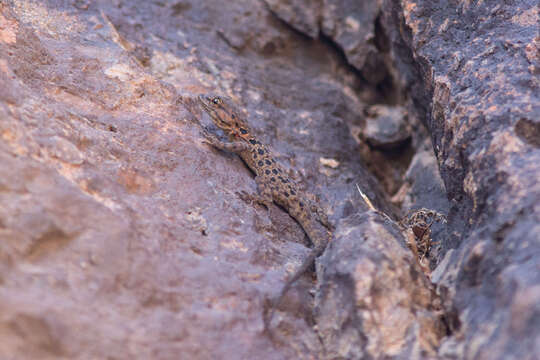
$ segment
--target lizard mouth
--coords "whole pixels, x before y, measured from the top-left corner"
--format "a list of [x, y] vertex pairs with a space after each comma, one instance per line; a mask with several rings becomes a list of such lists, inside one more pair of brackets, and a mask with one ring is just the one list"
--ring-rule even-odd
[[211, 97], [204, 95], [200, 95], [199, 94], [198, 99], [203, 108], [210, 116], [214, 123], [218, 126], [223, 129], [227, 129], [230, 127], [227, 123], [223, 121], [217, 111], [213, 106], [211, 103], [212, 99]]

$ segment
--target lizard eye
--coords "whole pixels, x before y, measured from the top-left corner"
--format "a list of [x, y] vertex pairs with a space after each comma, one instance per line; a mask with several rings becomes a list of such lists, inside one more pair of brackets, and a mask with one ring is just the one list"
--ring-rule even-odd
[[221, 103], [221, 99], [218, 97], [216, 97], [212, 99], [212, 102], [217, 105]]

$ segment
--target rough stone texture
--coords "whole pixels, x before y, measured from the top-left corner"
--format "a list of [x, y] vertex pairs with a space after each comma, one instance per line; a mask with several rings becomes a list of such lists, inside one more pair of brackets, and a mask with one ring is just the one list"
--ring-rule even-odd
[[[106, 1], [15, 0], [0, 2], [0, 341], [1, 359], [178, 358], [210, 359], [349, 358], [534, 358], [539, 337], [539, 141], [537, 10], [533, 1], [461, 3], [390, 1], [255, 1], [242, 0]], [[291, 291], [274, 319], [272, 334], [262, 333], [262, 313], [269, 299], [278, 294], [286, 278], [309, 252], [302, 229], [277, 206], [268, 210], [242, 202], [236, 191], [255, 192], [253, 177], [238, 158], [203, 145], [199, 129], [210, 122], [190, 99], [204, 91], [222, 92], [236, 100], [246, 111], [256, 134], [275, 151], [301, 185], [320, 197], [337, 229], [335, 240], [317, 265], [317, 287], [308, 274]], [[437, 284], [436, 294], [391, 219], [399, 219], [399, 211], [389, 200], [392, 194], [404, 211], [421, 206], [444, 211], [444, 194], [450, 199], [448, 235], [436, 257], [431, 280]], [[412, 133], [410, 143], [397, 154], [377, 153], [363, 147], [357, 133], [365, 122], [363, 109], [377, 104], [406, 106]], [[416, 165], [427, 156], [425, 132], [418, 119], [428, 127], [445, 187], [423, 180]], [[370, 212], [356, 186], [387, 216]], [[433, 185], [428, 194], [417, 191], [424, 183]], [[433, 161], [420, 169], [434, 170]], [[374, 171], [374, 163], [387, 164]]]
[[384, 66], [380, 66], [382, 59], [381, 55], [377, 49], [375, 35], [376, 20], [379, 13], [379, 2], [375, 0], [360, 1], [350, 0], [317, 0], [313, 1], [299, 0], [264, 0], [272, 12], [281, 19], [297, 30], [315, 39], [319, 34], [331, 40], [344, 54], [348, 63], [361, 72], [365, 79], [372, 84], [377, 84], [386, 78], [387, 74]]
[[[376, 180], [363, 168], [348, 127], [362, 107], [360, 98], [378, 97], [374, 91], [356, 78], [329, 45], [308, 41], [277, 21], [260, 2], [233, 1], [224, 6], [222, 1], [189, 2], [105, 1], [101, 2], [15, 1], [0, 3], [0, 285], [0, 359], [75, 359], [104, 358], [177, 359], [179, 355], [195, 359], [235, 358], [252, 359], [314, 358], [325, 352], [310, 322], [313, 298], [309, 294], [310, 276], [306, 276], [291, 293], [300, 312], [282, 313], [275, 330], [276, 341], [263, 332], [262, 314], [268, 299], [278, 294], [287, 276], [308, 253], [302, 229], [277, 206], [267, 210], [245, 203], [235, 193], [240, 190], [254, 192], [256, 188], [251, 174], [237, 157], [224, 154], [202, 143], [201, 125], [210, 123], [188, 99], [204, 91], [217, 91], [230, 95], [246, 108], [256, 133], [276, 150], [281, 162], [298, 170], [294, 175], [302, 185], [320, 196], [334, 221], [366, 207], [353, 184], [358, 184], [378, 206], [391, 214], [391, 207]], [[286, 342], [277, 341], [286, 334]]]
[[386, 74], [383, 67], [380, 64], [382, 59], [375, 45], [375, 24], [376, 18], [379, 12], [379, 5], [377, 1], [372, 0], [359, 2], [354, 0], [343, 0], [339, 1], [325, 0], [322, 13], [321, 31], [335, 42], [344, 52], [348, 62], [363, 73], [362, 74], [371, 84], [376, 84], [383, 80]]
[[406, 211], [416, 208], [430, 208], [443, 214], [447, 214], [449, 209], [448, 199], [444, 195], [446, 194], [444, 183], [438, 171], [437, 161], [428, 139], [422, 148], [418, 149], [416, 153], [412, 159], [404, 177], [403, 189], [400, 189], [400, 193], [404, 194], [404, 198], [398, 200], [402, 205], [402, 209]]
[[365, 122], [365, 126], [362, 132], [362, 136], [368, 144], [375, 148], [386, 150], [394, 149], [403, 145], [411, 137], [407, 117], [406, 110], [402, 107], [393, 107], [381, 105], [374, 105], [365, 110], [366, 117]]
[[538, 40], [538, 1], [512, 1], [456, 2], [451, 6], [442, 1], [384, 1], [382, 23], [389, 36], [393, 55], [402, 86], [410, 90], [412, 106], [422, 113], [430, 132], [450, 203], [448, 222], [450, 237], [449, 249], [437, 274], [440, 290], [458, 311], [462, 328], [442, 344], [440, 354], [450, 358], [489, 359], [534, 359], [540, 354], [540, 275], [539, 266], [540, 244], [540, 151], [537, 140], [540, 115]]
[[413, 253], [405, 246], [405, 239], [397, 226], [392, 227], [389, 221], [381, 216], [370, 212], [355, 214], [341, 221], [335, 233], [335, 237], [321, 260], [320, 282], [316, 300], [316, 318], [320, 336], [327, 353], [327, 357], [332, 359], [389, 358], [419, 358], [435, 356], [441, 339], [446, 335], [447, 331], [440, 302], [432, 286], [423, 274]]
[[[414, 156], [410, 163], [409, 168], [405, 174], [402, 186], [392, 200], [400, 204], [404, 214], [409, 214], [420, 209], [429, 209], [443, 215], [448, 214], [449, 209], [449, 205], [443, 181], [438, 170], [437, 160], [430, 145], [431, 145], [428, 139]], [[444, 254], [451, 248], [448, 233], [447, 223], [444, 221], [434, 221], [431, 227], [431, 236], [433, 244], [428, 256], [432, 267], [436, 267], [441, 261]]]
[[278, 17], [294, 28], [314, 39], [318, 37], [320, 29], [320, 10], [323, 3], [321, 0], [291, 0], [287, 1], [279, 0], [264, 0], [272, 12]]

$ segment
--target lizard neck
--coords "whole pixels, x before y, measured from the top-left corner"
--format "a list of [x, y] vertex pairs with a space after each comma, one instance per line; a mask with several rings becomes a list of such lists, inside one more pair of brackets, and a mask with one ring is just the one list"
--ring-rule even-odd
[[233, 129], [228, 133], [229, 139], [229, 140], [234, 141], [238, 141], [245, 142], [253, 144], [254, 143], [250, 141], [252, 140], [256, 140], [250, 133], [250, 132], [242, 128], [238, 129]]

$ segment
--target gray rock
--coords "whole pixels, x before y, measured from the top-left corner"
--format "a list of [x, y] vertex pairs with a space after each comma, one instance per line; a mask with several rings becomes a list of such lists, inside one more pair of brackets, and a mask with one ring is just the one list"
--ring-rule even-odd
[[320, 33], [343, 52], [348, 63], [361, 72], [365, 79], [372, 84], [379, 84], [387, 75], [385, 66], [381, 66], [382, 58], [376, 46], [375, 32], [376, 20], [380, 9], [377, 1], [373, 0], [359, 2], [351, 0], [318, 0], [314, 1], [298, 0], [264, 0], [270, 10], [278, 17], [297, 30], [312, 38], [316, 39]]
[[[382, 2], [384, 10], [381, 22], [390, 39], [391, 49], [402, 86], [410, 90], [412, 105], [419, 111], [429, 129], [450, 204], [448, 223], [449, 240], [446, 248], [455, 248], [447, 262], [447, 270], [440, 276], [439, 291], [447, 293], [463, 327], [444, 342], [440, 355], [450, 356], [447, 349], [456, 346], [456, 358], [531, 359], [539, 354], [540, 311], [538, 307], [540, 276], [538, 269], [540, 250], [540, 184], [537, 180], [540, 173], [540, 153], [533, 139], [536, 133], [534, 124], [540, 119], [540, 93], [537, 73], [539, 57], [530, 55], [537, 49], [538, 22], [536, 1], [524, 0], [511, 3], [495, 3], [461, 4], [451, 9], [443, 2], [421, 1]], [[522, 136], [527, 125], [530, 130], [530, 136]]]
[[[436, 158], [431, 148], [423, 146], [424, 151], [418, 151], [413, 158], [405, 175], [405, 181], [399, 192], [404, 194], [403, 199], [400, 199], [403, 214], [409, 214], [422, 208], [432, 210], [445, 217], [448, 213], [450, 205], [447, 198], [443, 180], [441, 179]], [[430, 228], [432, 245], [428, 258], [432, 269], [434, 268], [441, 262], [447, 250], [451, 249], [446, 220], [433, 221]], [[430, 144], [428, 139], [426, 145]]]
[[320, 279], [316, 302], [316, 318], [319, 334], [329, 358], [357, 359], [366, 358], [382, 359], [387, 357], [418, 359], [436, 355], [439, 343], [446, 333], [439, 300], [412, 253], [405, 245], [405, 240], [399, 228], [384, 218], [372, 212], [350, 215], [340, 222], [333, 240], [321, 260], [318, 275]]
[[365, 121], [365, 126], [362, 132], [362, 136], [368, 144], [375, 148], [386, 150], [394, 149], [403, 145], [411, 137], [410, 128], [408, 123], [406, 110], [402, 107], [393, 107], [381, 105], [374, 105], [367, 108], [364, 112], [366, 116]]
[[273, 13], [288, 24], [296, 29], [312, 38], [316, 39], [319, 35], [320, 11], [322, 4], [322, 0], [265, 0], [265, 2]]

